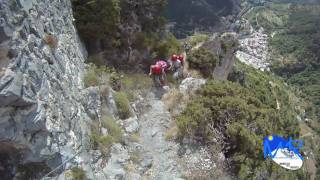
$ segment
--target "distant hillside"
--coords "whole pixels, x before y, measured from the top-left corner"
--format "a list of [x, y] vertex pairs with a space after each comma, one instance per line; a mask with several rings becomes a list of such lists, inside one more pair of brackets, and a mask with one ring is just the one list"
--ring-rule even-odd
[[181, 37], [188, 35], [192, 33], [194, 29], [205, 31], [213, 31], [214, 29], [221, 28], [221, 17], [224, 16], [230, 15], [237, 11], [239, 6], [238, 1], [230, 0], [201, 0], [197, 1], [191, 0], [168, 0], [168, 4], [165, 11], [165, 15], [170, 22], [175, 22], [174, 33], [176, 36]]
[[[320, 115], [320, 81], [319, 77], [320, 71], [320, 39], [320, 4], [314, 4], [310, 5], [311, 2], [315, 3], [320, 1], [304, 0], [306, 1], [292, 1], [300, 3], [271, 3], [261, 7], [256, 7], [244, 16], [256, 27], [262, 26], [271, 36], [269, 41], [272, 54], [271, 58], [272, 64], [272, 71], [281, 76], [291, 85], [297, 87], [300, 91], [299, 95], [307, 101], [306, 110], [307, 116], [312, 119], [319, 119]], [[319, 121], [312, 121], [313, 128], [319, 130]]]

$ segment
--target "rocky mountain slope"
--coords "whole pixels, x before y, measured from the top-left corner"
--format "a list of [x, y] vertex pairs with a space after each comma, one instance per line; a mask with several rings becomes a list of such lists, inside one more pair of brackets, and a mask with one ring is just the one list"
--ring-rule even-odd
[[[85, 67], [86, 52], [82, 46], [73, 23], [73, 18], [70, 0], [54, 1], [18, 0], [16, 1], [1, 1], [0, 12], [1, 61], [0, 90], [0, 150], [1, 154], [0, 167], [0, 176], [4, 179], [10, 179], [14, 177], [26, 177], [27, 173], [29, 179], [38, 179], [46, 173], [62, 164], [53, 174], [59, 173], [65, 169], [84, 162], [83, 168], [88, 170], [88, 174], [92, 175], [90, 166], [87, 162], [91, 157], [87, 152], [89, 144], [88, 134], [90, 133], [90, 124], [94, 121], [99, 121], [99, 113], [100, 99], [97, 88], [83, 89], [82, 77]], [[67, 163], [62, 163], [69, 159]]]

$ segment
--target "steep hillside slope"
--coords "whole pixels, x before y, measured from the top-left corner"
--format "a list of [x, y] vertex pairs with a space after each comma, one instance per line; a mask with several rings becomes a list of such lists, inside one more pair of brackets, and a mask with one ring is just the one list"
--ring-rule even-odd
[[255, 8], [246, 15], [244, 16], [256, 27], [262, 27], [267, 31], [270, 36], [269, 41], [269, 46], [271, 51], [270, 62], [272, 65], [272, 70], [277, 74], [285, 78], [291, 84], [297, 87], [301, 90], [301, 96], [306, 98], [307, 101], [311, 102], [307, 108], [307, 115], [314, 119], [320, 117], [319, 112], [319, 82], [314, 77], [319, 71], [319, 33], [320, 7], [319, 3], [311, 4], [277, 3], [273, 3], [260, 7]]

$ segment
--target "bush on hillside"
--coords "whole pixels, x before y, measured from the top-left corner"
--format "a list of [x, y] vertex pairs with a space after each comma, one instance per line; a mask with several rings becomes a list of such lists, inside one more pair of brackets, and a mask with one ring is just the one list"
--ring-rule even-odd
[[96, 73], [94, 68], [89, 68], [86, 72], [84, 76], [84, 79], [83, 79], [85, 87], [95, 86], [99, 85], [99, 77], [97, 75], [97, 73]]
[[121, 128], [112, 117], [107, 116], [103, 116], [105, 117], [102, 117], [102, 123], [103, 127], [107, 129], [108, 130], [108, 134], [112, 137], [113, 141], [117, 143], [123, 142], [123, 133]]
[[115, 102], [117, 107], [118, 115], [120, 119], [126, 119], [130, 117], [131, 115], [132, 117], [132, 113], [130, 109], [130, 104], [128, 99], [125, 93], [121, 92], [117, 92], [114, 94]]
[[217, 60], [218, 62], [218, 57], [207, 49], [203, 47], [200, 47], [200, 48], [196, 50], [191, 52], [189, 57], [188, 58], [189, 65], [191, 68], [200, 70], [201, 73], [205, 76], [210, 76], [216, 66]]
[[71, 169], [71, 173], [73, 180], [87, 180], [87, 178], [86, 174], [84, 170], [78, 167], [75, 167]]
[[109, 78], [109, 82], [113, 90], [118, 91], [120, 91], [122, 86], [121, 79], [121, 78], [120, 74], [119, 74], [115, 72], [114, 72], [112, 73], [111, 73]]
[[155, 49], [156, 54], [158, 59], [166, 59], [173, 54], [176, 54], [180, 52], [181, 50], [181, 45], [179, 41], [171, 34], [169, 34], [159, 43]]
[[88, 68], [87, 68], [83, 78], [84, 83], [85, 87], [96, 86], [103, 84], [107, 84], [108, 82], [107, 80], [111, 73], [111, 77], [114, 74], [118, 75], [115, 70], [115, 69], [107, 67], [108, 66], [97, 66], [94, 64], [90, 63], [89, 65], [88, 63]]
[[[263, 160], [263, 148], [261, 144], [263, 137], [272, 134], [277, 134], [284, 137], [296, 137], [299, 133], [298, 123], [296, 119], [297, 114], [294, 109], [295, 105], [291, 98], [287, 89], [282, 85], [278, 84], [277, 80], [273, 79], [262, 72], [258, 72], [250, 68], [246, 69], [247, 77], [244, 87], [236, 83], [227, 82], [209, 81], [202, 89], [198, 91], [199, 94], [188, 104], [186, 108], [176, 119], [180, 137], [189, 138], [200, 140], [205, 143], [209, 143], [214, 139], [218, 139], [220, 143], [224, 141], [225, 155], [233, 161], [234, 167], [233, 171], [242, 179], [253, 179], [265, 172], [276, 177], [284, 172], [284, 177], [291, 177], [294, 179], [301, 176], [301, 172], [287, 173], [281, 170], [274, 170], [274, 165]], [[281, 109], [277, 109], [277, 99], [281, 105]], [[275, 85], [270, 85], [271, 81]]]
[[105, 157], [109, 156], [110, 150], [111, 147], [114, 142], [113, 137], [109, 135], [105, 136], [101, 136], [99, 133], [95, 132], [93, 132], [90, 136], [91, 148], [95, 150], [100, 150], [100, 151], [104, 157]]

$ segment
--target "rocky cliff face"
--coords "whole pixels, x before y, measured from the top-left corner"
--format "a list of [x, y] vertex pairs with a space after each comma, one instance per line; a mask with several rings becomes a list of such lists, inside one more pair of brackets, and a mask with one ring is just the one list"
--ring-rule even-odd
[[[73, 18], [70, 0], [44, 0], [0, 0], [0, 109], [0, 176], [10, 180], [15, 174], [19, 175], [27, 167], [37, 167], [41, 164], [41, 170], [31, 176], [37, 179], [59, 165], [63, 164], [54, 174], [62, 171], [76, 164], [81, 164], [91, 157], [87, 154], [89, 133], [92, 120], [99, 120], [100, 97], [98, 93], [98, 88], [83, 89], [82, 77], [86, 52], [82, 47], [73, 24]], [[90, 167], [83, 163], [83, 169], [90, 171]], [[73, 159], [64, 164], [67, 159]]]

